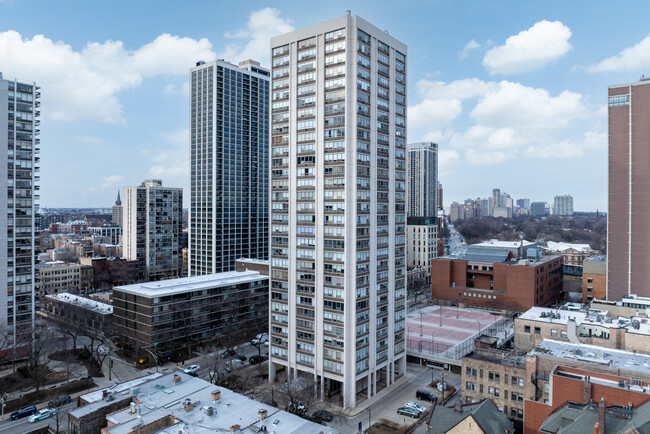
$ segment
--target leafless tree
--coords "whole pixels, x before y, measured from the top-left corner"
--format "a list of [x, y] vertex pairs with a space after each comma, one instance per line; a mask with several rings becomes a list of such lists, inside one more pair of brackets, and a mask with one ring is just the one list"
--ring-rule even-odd
[[30, 356], [28, 360], [28, 369], [35, 391], [35, 395], [36, 401], [38, 401], [40, 389], [44, 386], [45, 381], [48, 370], [48, 364], [50, 360], [48, 349], [54, 336], [51, 331], [44, 327], [37, 326], [33, 329], [30, 350]]
[[315, 383], [312, 377], [306, 376], [299, 376], [293, 379], [289, 379], [278, 387], [276, 394], [286, 400], [285, 406], [287, 411], [302, 417], [306, 416], [309, 408], [315, 399]]
[[220, 352], [215, 345], [210, 345], [202, 348], [199, 352], [201, 358], [199, 364], [208, 369], [209, 381], [214, 384], [218, 384], [227, 374], [232, 363], [230, 357], [223, 358]]
[[61, 431], [61, 425], [63, 421], [64, 417], [67, 412], [63, 407], [62, 409], [63, 405], [59, 405], [54, 407], [54, 413], [53, 417], [54, 427], [54, 433], [59, 434]]

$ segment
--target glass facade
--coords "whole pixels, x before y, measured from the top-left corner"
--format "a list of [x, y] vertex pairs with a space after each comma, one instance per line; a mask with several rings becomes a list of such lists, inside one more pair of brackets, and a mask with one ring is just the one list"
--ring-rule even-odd
[[193, 276], [234, 270], [237, 258], [268, 259], [268, 235], [269, 81], [268, 72], [252, 62], [243, 68], [221, 61], [201, 63], [191, 70], [190, 181], [191, 190], [190, 211], [189, 275]]

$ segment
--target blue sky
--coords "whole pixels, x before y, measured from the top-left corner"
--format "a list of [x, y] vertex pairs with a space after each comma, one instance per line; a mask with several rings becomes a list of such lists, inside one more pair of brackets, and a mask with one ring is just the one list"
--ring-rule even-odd
[[188, 71], [197, 59], [224, 58], [234, 63], [253, 57], [268, 65], [268, 37], [344, 14], [347, 8], [408, 44], [409, 141], [434, 140], [440, 144], [440, 179], [444, 186], [445, 202], [488, 196], [496, 186], [516, 198], [551, 201], [554, 195], [572, 193], [576, 210], [607, 209], [607, 85], [639, 80], [641, 74], [650, 74], [650, 2], [635, 1], [618, 8], [607, 1], [477, 1], [273, 2], [242, 1], [236, 2], [195, 1], [191, 3], [157, 1], [99, 2], [0, 0], [0, 69], [5, 77], [37, 82], [42, 88], [41, 205], [48, 207], [110, 207], [119, 188], [153, 177], [162, 179], [165, 185], [187, 188]]

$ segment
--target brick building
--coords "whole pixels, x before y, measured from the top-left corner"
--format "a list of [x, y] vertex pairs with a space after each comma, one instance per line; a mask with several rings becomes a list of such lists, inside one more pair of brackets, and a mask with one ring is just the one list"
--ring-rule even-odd
[[471, 245], [459, 255], [443, 257], [433, 260], [431, 273], [432, 279], [432, 293], [434, 301], [497, 309], [504, 309], [514, 311], [524, 311], [534, 306], [547, 306], [557, 301], [562, 289], [562, 255], [540, 256], [535, 248], [523, 249], [518, 254], [519, 260], [514, 260], [512, 249], [488, 246]]
[[[650, 400], [650, 385], [648, 381], [648, 375], [646, 371], [644, 378], [639, 378], [639, 373], [632, 373], [633, 377], [622, 375], [610, 374], [598, 372], [588, 368], [575, 368], [560, 364], [552, 369], [545, 387], [547, 398], [542, 401], [525, 400], [525, 411], [524, 434], [539, 433], [541, 425], [546, 424], [547, 428], [541, 432], [557, 432], [547, 429], [554, 424], [549, 417], [570, 403], [597, 406], [603, 399], [601, 411], [601, 426], [606, 425], [607, 414], [604, 407], [608, 406], [610, 410], [615, 411], [614, 406], [631, 408], [628, 413]], [[599, 432], [594, 430], [594, 421], [590, 420], [591, 425], [578, 432]], [[572, 419], [563, 415], [565, 425]], [[615, 430], [606, 430], [604, 426], [602, 432], [620, 432]]]
[[650, 353], [650, 320], [645, 317], [634, 316], [625, 318], [621, 317], [612, 318], [607, 311], [591, 309], [590, 310], [580, 309], [575, 305], [567, 305], [571, 308], [552, 309], [537, 307], [533, 307], [515, 319], [515, 347], [522, 351], [527, 351], [531, 350], [545, 339], [551, 339], [564, 342], [582, 343], [604, 347], [646, 353]]
[[113, 287], [114, 324], [116, 332], [127, 349], [137, 354], [142, 347], [154, 349], [160, 359], [184, 360], [191, 357], [190, 352], [200, 346], [222, 341], [240, 339], [235, 343], [241, 343], [268, 329], [269, 278], [255, 271], [233, 272], [222, 273]]
[[583, 264], [582, 287], [582, 303], [588, 303], [594, 299], [604, 300], [607, 296], [607, 277], [606, 273], [607, 269], [607, 256], [595, 256], [584, 260]]
[[548, 241], [544, 251], [549, 254], [560, 254], [564, 256], [564, 264], [573, 265], [582, 265], [586, 259], [598, 253], [597, 251], [593, 250], [589, 244], [582, 244], [558, 242]]
[[45, 296], [44, 311], [49, 319], [62, 323], [74, 324], [77, 327], [104, 331], [107, 335], [112, 326], [112, 317], [113, 309], [111, 305], [87, 298], [68, 293], [60, 293], [52, 295]]
[[514, 351], [508, 351], [493, 349], [475, 349], [474, 353], [462, 359], [462, 398], [464, 403], [470, 403], [477, 402], [487, 397], [491, 398], [503, 413], [509, 416], [512, 420], [522, 423], [524, 415], [524, 399], [535, 399], [535, 386], [529, 379], [526, 370], [526, 359], [525, 354]]

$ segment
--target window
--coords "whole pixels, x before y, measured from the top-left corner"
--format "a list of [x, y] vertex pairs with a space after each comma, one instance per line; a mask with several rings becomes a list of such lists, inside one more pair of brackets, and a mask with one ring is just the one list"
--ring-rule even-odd
[[561, 338], [562, 338], [566, 339], [567, 337], [567, 332], [565, 331], [561, 331]]
[[535, 327], [534, 329], [534, 333], [537, 334], [541, 334], [541, 328], [539, 327]]
[[549, 383], [544, 383], [544, 393], [549, 393]]
[[608, 105], [611, 107], [617, 106], [628, 105], [630, 104], [630, 96], [628, 93], [627, 95], [611, 96], [608, 99]]
[[557, 330], [555, 329], [551, 329], [551, 336], [553, 337], [557, 337]]
[[530, 333], [530, 326], [524, 326], [524, 332], [526, 333]]

